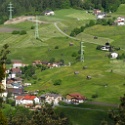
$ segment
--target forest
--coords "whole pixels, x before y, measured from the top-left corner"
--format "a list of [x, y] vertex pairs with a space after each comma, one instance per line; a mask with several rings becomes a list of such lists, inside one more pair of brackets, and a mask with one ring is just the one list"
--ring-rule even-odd
[[[83, 9], [89, 10], [96, 9], [100, 9], [107, 12], [115, 12], [119, 6], [121, 4], [125, 3], [125, 0], [84, 0], [86, 1], [80, 0], [48, 0], [21, 0], [15, 1], [17, 0], [11, 0], [11, 1], [13, 9], [13, 14], [14, 16], [23, 15], [34, 15], [39, 14], [39, 15], [46, 10], [51, 9], [51, 10], [64, 9], [68, 8]], [[9, 11], [8, 12], [9, 8], [8, 9], [10, 1], [10, 0], [1, 0], [0, 3], [1, 7], [0, 8], [0, 24], [1, 24], [6, 20], [8, 19]]]

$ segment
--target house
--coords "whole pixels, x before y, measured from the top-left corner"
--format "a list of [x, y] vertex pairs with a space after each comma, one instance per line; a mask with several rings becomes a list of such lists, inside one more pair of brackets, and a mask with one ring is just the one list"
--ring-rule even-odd
[[19, 68], [21, 67], [17, 67], [10, 69], [8, 78], [15, 78], [16, 76], [20, 76], [22, 73], [21, 69]]
[[102, 19], [107, 15], [104, 13], [100, 13], [96, 15], [97, 19]]
[[109, 48], [105, 47], [107, 46], [103, 46], [102, 45], [101, 50], [108, 51], [109, 51]]
[[48, 103], [48, 104], [52, 104], [53, 102], [53, 105], [58, 105], [59, 102], [62, 101], [62, 96], [58, 94], [50, 93], [45, 94], [41, 95], [40, 99], [41, 97], [41, 101], [44, 101]]
[[31, 64], [34, 66], [38, 65], [42, 65], [42, 62], [40, 60], [36, 60]]
[[118, 17], [116, 21], [117, 25], [120, 26], [121, 25], [125, 25], [125, 18], [121, 17]]
[[23, 96], [17, 96], [15, 99], [15, 104], [18, 105], [25, 105], [23, 106], [28, 105], [34, 106], [32, 105], [36, 104], [39, 104], [39, 98], [35, 96], [31, 95], [25, 95]]
[[66, 102], [69, 103], [76, 104], [83, 103], [86, 99], [86, 97], [85, 97], [79, 93], [70, 93], [72, 94], [67, 94], [66, 97]]
[[24, 93], [24, 89], [22, 85], [22, 81], [18, 81], [8, 80], [7, 85], [6, 83], [7, 92], [9, 93], [16, 94], [20, 94]]
[[48, 10], [47, 9], [44, 13], [44, 15], [51, 16], [51, 15], [55, 15], [54, 11]]
[[116, 59], [118, 57], [118, 53], [114, 52], [112, 54], [111, 52], [111, 57], [112, 59]]
[[12, 63], [13, 68], [17, 68], [16, 67], [18, 68], [23, 67], [28, 65], [21, 62], [23, 61], [19, 60], [13, 60]]
[[60, 67], [61, 63], [62, 62], [55, 62], [51, 63], [47, 63], [49, 64], [47, 65], [49, 68]]
[[102, 11], [98, 9], [94, 9], [93, 14], [96, 15], [100, 14], [101, 12]]

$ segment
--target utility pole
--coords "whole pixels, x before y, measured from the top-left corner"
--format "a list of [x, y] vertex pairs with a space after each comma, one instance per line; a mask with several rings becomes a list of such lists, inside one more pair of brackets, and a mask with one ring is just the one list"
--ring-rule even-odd
[[35, 39], [39, 38], [38, 25], [38, 20], [36, 15], [36, 19], [35, 30]]
[[9, 8], [10, 15], [9, 16], [9, 20], [13, 19], [12, 18], [12, 14], [13, 8], [12, 6], [13, 4], [11, 2], [7, 5], [9, 5], [8, 9]]
[[84, 62], [84, 49], [82, 49], [86, 46], [83, 46], [83, 43], [85, 42], [80, 42], [81, 54], [80, 61], [83, 62]]

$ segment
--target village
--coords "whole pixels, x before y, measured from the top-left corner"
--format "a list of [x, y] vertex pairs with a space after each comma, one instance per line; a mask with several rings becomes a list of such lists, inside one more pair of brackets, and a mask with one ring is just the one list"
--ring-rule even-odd
[[[20, 60], [13, 60], [12, 63], [12, 68], [6, 71], [7, 76], [3, 81], [4, 88], [6, 88], [6, 91], [1, 95], [5, 98], [3, 99], [6, 100], [8, 93], [10, 96], [10, 93], [13, 101], [14, 99], [15, 105], [15, 106], [19, 105], [24, 106], [29, 108], [33, 107], [32, 108], [36, 106], [37, 107], [41, 107], [42, 103], [45, 102], [50, 103], [48, 104], [53, 104], [53, 106], [55, 106], [59, 105], [59, 102], [64, 102], [68, 104], [73, 104], [77, 105], [81, 103], [84, 103], [87, 99], [88, 98], [84, 96], [86, 95], [82, 95], [78, 92], [70, 93], [65, 96], [65, 97], [59, 94], [55, 93], [45, 93], [41, 95], [38, 95], [39, 91], [40, 90], [36, 90], [33, 92], [29, 92], [25, 91], [25, 87], [32, 86], [32, 83], [25, 83], [21, 77], [20, 77], [22, 74], [21, 67], [29, 66], [27, 65], [29, 64], [25, 64]], [[50, 69], [54, 68], [58, 68], [63, 65], [63, 62], [55, 62], [51, 63], [46, 61], [35, 60], [32, 64], [32, 66], [36, 67], [38, 65], [42, 65]], [[107, 51], [111, 52], [110, 55], [111, 58], [114, 59], [118, 58], [118, 53], [114, 52], [114, 50], [112, 51], [113, 48], [111, 46], [108, 42], [104, 45], [99, 47], [98, 49], [103, 51]], [[32, 16], [28, 17], [22, 17], [10, 20], [4, 23], [6, 24], [17, 23], [26, 21], [30, 21], [35, 22], [35, 17]], [[96, 17], [98, 19], [104, 19], [107, 15], [107, 14], [98, 9], [94, 9], [93, 13]], [[119, 17], [115, 20], [114, 24], [119, 25], [117, 26], [125, 25], [125, 20], [123, 17]], [[45, 11], [44, 14], [46, 16], [51, 16], [55, 15], [54, 12], [55, 11], [47, 10], [49, 11]], [[79, 74], [79, 71], [74, 71], [74, 74]], [[74, 46], [74, 44], [70, 42], [69, 45], [70, 46]], [[91, 76], [86, 76], [87, 79], [91, 79]], [[71, 64], [67, 65], [70, 66]], [[98, 38], [93, 38], [96, 39]]]
[[[79, 93], [71, 93], [67, 94], [64, 98], [62, 95], [54, 93], [45, 93], [41, 95], [38, 95], [39, 91], [40, 90], [37, 90], [33, 92], [27, 92], [25, 91], [25, 87], [32, 86], [32, 83], [24, 83], [23, 79], [20, 77], [22, 73], [21, 68], [21, 67], [28, 66], [28, 64], [23, 64], [22, 61], [18, 60], [13, 60], [12, 67], [10, 70], [6, 70], [7, 75], [5, 76], [9, 76], [4, 79], [2, 84], [3, 84], [6, 91], [3, 94], [2, 92], [2, 97], [6, 100], [8, 96], [8, 94], [15, 103], [15, 106], [19, 105], [22, 106], [29, 108], [33, 108], [38, 107], [40, 108], [44, 103], [53, 104], [53, 106], [55, 106], [59, 105], [59, 102], [64, 102], [68, 104], [73, 104], [77, 105], [86, 101], [87, 98]], [[42, 62], [39, 60], [35, 60], [32, 64], [33, 66], [40, 65], [46, 65], [51, 69], [56, 67], [56, 68], [60, 67], [60, 64], [58, 63], [53, 63], [53, 64]], [[5, 100], [4, 102], [6, 102]]]

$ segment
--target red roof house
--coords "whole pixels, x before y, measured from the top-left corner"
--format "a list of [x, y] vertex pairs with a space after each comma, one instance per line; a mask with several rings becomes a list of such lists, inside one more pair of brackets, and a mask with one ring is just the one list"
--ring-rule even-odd
[[77, 104], [82, 103], [86, 100], [86, 97], [85, 97], [79, 93], [70, 93], [72, 94], [68, 94], [66, 97], [66, 101], [69, 103]]

